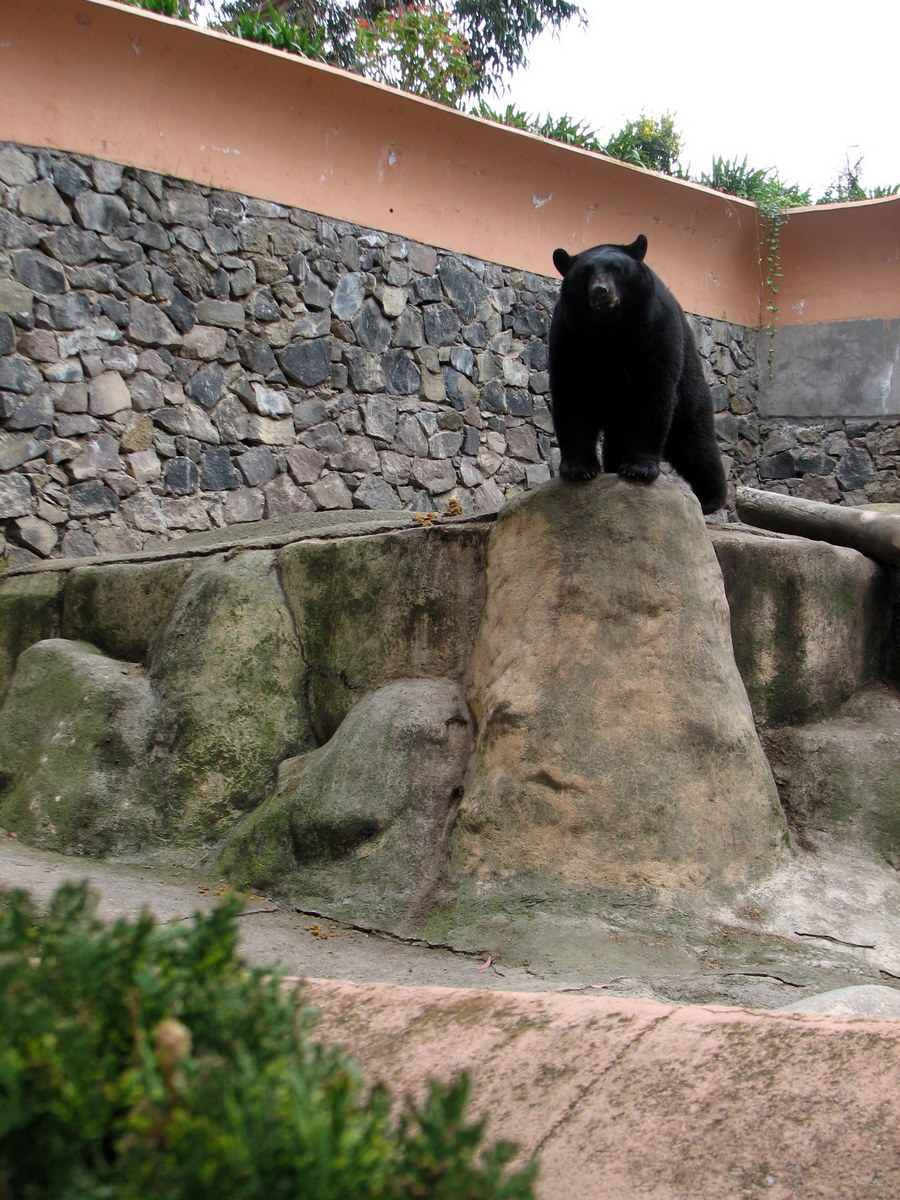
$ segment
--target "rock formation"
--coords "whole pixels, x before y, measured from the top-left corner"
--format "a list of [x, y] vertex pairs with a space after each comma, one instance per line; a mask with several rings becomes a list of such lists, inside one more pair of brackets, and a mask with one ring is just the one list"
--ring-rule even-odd
[[606, 475], [585, 488], [556, 482], [507, 506], [498, 519], [488, 555], [486, 606], [472, 661], [469, 699], [478, 727], [471, 777], [451, 844], [454, 877], [474, 876], [489, 891], [540, 887], [557, 893], [619, 887], [700, 885], [740, 879], [771, 864], [786, 836], [775, 787], [755, 731], [751, 709], [732, 654], [728, 610], [720, 572], [697, 503], [672, 481], [643, 487]]

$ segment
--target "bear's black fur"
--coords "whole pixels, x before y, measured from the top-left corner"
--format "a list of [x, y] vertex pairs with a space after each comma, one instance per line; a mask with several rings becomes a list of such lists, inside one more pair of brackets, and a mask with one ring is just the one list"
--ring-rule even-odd
[[603, 470], [648, 483], [659, 476], [659, 460], [664, 457], [692, 487], [705, 513], [712, 513], [726, 502], [726, 480], [714, 429], [712, 400], [692, 334], [680, 305], [655, 273], [644, 262], [648, 239], [640, 234], [631, 245], [600, 245], [572, 256], [562, 248], [554, 251], [553, 262], [563, 279], [550, 330], [549, 363], [554, 427], [561, 453], [560, 474], [571, 481], [590, 480], [601, 470], [597, 455], [598, 435], [603, 432]]

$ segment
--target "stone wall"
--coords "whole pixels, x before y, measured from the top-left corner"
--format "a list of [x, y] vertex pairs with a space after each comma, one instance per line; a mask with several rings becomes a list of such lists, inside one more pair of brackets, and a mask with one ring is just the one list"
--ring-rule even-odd
[[[199, 530], [299, 511], [347, 508], [494, 511], [506, 498], [550, 479], [557, 462], [549, 411], [546, 337], [557, 281], [279, 205], [85, 157], [0, 143], [0, 554], [12, 561], [135, 551]], [[829, 421], [825, 427], [760, 417], [757, 404], [767, 345], [758, 331], [693, 317], [714, 395], [721, 443], [738, 481], [850, 502], [896, 497], [898, 423]]]

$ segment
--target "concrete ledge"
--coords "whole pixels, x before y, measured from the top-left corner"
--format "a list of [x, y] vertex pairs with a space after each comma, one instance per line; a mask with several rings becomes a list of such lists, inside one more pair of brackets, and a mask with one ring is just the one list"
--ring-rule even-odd
[[473, 1112], [488, 1116], [490, 1136], [517, 1141], [525, 1156], [539, 1155], [542, 1166], [536, 1193], [547, 1200], [637, 1200], [744, 1200], [764, 1196], [772, 1200], [887, 1200], [900, 1194], [897, 1130], [900, 1119], [900, 1021], [842, 1018], [707, 1007], [678, 1007], [612, 997], [509, 993], [312, 980], [305, 985], [305, 998], [321, 1011], [319, 1035], [347, 1047], [372, 1081], [383, 1081], [399, 1094], [421, 1095], [427, 1078], [447, 1079], [464, 1070], [472, 1075]]

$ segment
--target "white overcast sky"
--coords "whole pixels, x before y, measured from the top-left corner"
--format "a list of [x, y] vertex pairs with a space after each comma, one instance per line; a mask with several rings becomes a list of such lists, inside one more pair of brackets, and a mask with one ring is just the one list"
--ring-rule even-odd
[[728, 0], [634, 0], [581, 0], [588, 26], [572, 22], [558, 34], [543, 33], [532, 45], [526, 70], [518, 72], [498, 99], [534, 114], [570, 115], [607, 138], [642, 113], [658, 117], [670, 111], [683, 138], [682, 163], [695, 176], [709, 169], [714, 155], [748, 161], [751, 167], [775, 168], [783, 181], [811, 189], [815, 201], [849, 158], [852, 164], [861, 156], [863, 186], [900, 184], [900, 0], [758, 0], [750, 5]]

